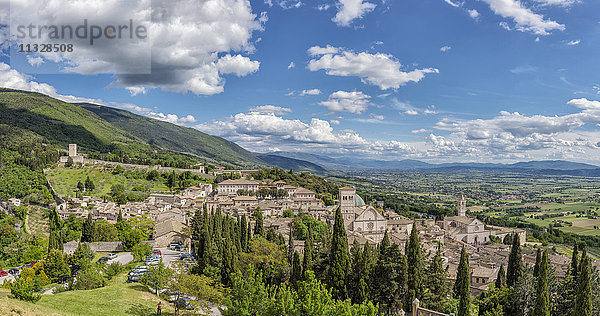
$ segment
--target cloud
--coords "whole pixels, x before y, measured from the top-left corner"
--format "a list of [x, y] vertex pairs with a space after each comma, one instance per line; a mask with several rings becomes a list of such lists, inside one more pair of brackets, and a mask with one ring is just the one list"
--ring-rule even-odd
[[430, 109], [427, 109], [423, 111], [423, 114], [428, 115], [433, 115], [438, 114], [438, 112], [434, 110]]
[[27, 62], [31, 65], [36, 67], [44, 63], [44, 61], [42, 57], [38, 56], [34, 57], [31, 55], [27, 55]]
[[409, 115], [418, 115], [419, 113], [415, 110], [406, 110], [404, 113], [404, 114]]
[[360, 114], [364, 112], [367, 108], [369, 104], [369, 100], [371, 97], [359, 91], [353, 91], [349, 92], [345, 91], [336, 91], [329, 96], [328, 100], [318, 103], [328, 108], [332, 112], [347, 112], [351, 113]]
[[430, 136], [428, 141], [433, 147], [433, 154], [443, 152], [451, 152], [457, 155], [470, 155], [477, 157], [501, 155], [497, 157], [507, 157], [507, 155], [535, 153], [547, 153], [557, 152], [568, 153], [585, 157], [585, 153], [599, 149], [595, 141], [600, 135], [597, 131], [588, 131], [581, 128], [585, 125], [596, 126], [600, 123], [600, 102], [583, 98], [571, 100], [567, 103], [583, 110], [572, 114], [551, 116], [535, 115], [528, 116], [515, 112], [501, 111], [499, 115], [490, 119], [459, 120], [443, 119], [436, 124], [436, 129], [444, 131], [450, 131], [450, 135], [444, 137], [437, 135]]
[[428, 133], [432, 131], [428, 129], [420, 128], [422, 129], [412, 130], [411, 133], [415, 134], [424, 133]]
[[554, 5], [558, 6], [567, 7], [579, 2], [581, 1], [577, 0], [534, 0], [537, 2], [545, 6], [549, 6]]
[[294, 62], [290, 62], [290, 63], [287, 67], [287, 69], [290, 69], [295, 67], [295, 63]]
[[463, 4], [461, 3], [456, 3], [450, 0], [445, 0], [443, 1], [450, 5], [454, 7], [459, 7]]
[[536, 70], [536, 68], [530, 65], [521, 65], [523, 66], [518, 66], [510, 70], [511, 73], [515, 74], [519, 74], [535, 72]]
[[471, 18], [476, 19], [480, 16], [480, 14], [477, 10], [473, 9], [470, 9], [466, 11], [468, 12], [468, 13]]
[[567, 45], [572, 46], [574, 46], [580, 44], [580, 40], [571, 40], [573, 41], [569, 41], [567, 44]]
[[338, 120], [329, 120], [330, 124], [335, 125], [339, 125], [340, 123], [340, 121]]
[[578, 108], [585, 109], [599, 109], [600, 111], [600, 101], [597, 101], [589, 100], [585, 98], [581, 98], [579, 99], [573, 99], [567, 102], [567, 104], [572, 105]]
[[250, 112], [263, 113], [272, 113], [280, 115], [284, 115], [293, 111], [289, 108], [282, 107], [273, 105], [264, 105], [262, 106], [251, 107], [249, 110]]
[[225, 74], [234, 74], [239, 77], [244, 76], [257, 71], [259, 67], [260, 63], [257, 61], [253, 61], [246, 57], [239, 55], [232, 56], [228, 54], [219, 59], [216, 65], [220, 73]]
[[297, 150], [300, 146], [303, 151], [348, 152], [353, 152], [371, 154], [380, 154], [385, 153], [393, 155], [412, 153], [416, 149], [408, 144], [396, 141], [369, 141], [360, 136], [358, 132], [351, 130], [335, 130], [331, 124], [337, 124], [336, 120], [332, 120], [333, 123], [313, 117], [308, 123], [295, 119], [285, 119], [272, 113], [261, 113], [251, 112], [249, 113], [239, 113], [221, 120], [216, 120], [196, 125], [195, 128], [207, 133], [224, 137], [232, 140], [250, 150], [262, 152], [275, 147], [285, 150]]
[[376, 6], [375, 4], [361, 0], [337, 0], [336, 7], [338, 11], [334, 18], [331, 19], [339, 26], [350, 26], [353, 20], [357, 19], [361, 19], [366, 14], [374, 10]]
[[544, 16], [535, 13], [529, 9], [523, 6], [523, 4], [517, 0], [482, 0], [490, 5], [490, 7], [494, 13], [503, 17], [512, 19], [515, 23], [515, 29], [524, 32], [530, 32], [537, 35], [549, 35], [551, 31], [557, 30], [561, 31], [565, 29], [565, 26], [554, 21], [544, 18]]
[[384, 116], [383, 115], [379, 115], [371, 113], [369, 116], [370, 116], [370, 118], [381, 121], [382, 120], [384, 120]]
[[440, 48], [440, 50], [441, 52], [445, 52], [450, 50], [453, 48], [450, 46], [444, 46]]
[[384, 90], [392, 88], [396, 89], [410, 82], [419, 82], [426, 74], [435, 73], [439, 73], [438, 69], [432, 68], [417, 69], [407, 72], [401, 70], [402, 65], [391, 55], [380, 53], [373, 54], [365, 52], [355, 53], [352, 51], [334, 47], [328, 45], [326, 48], [316, 46], [309, 48], [308, 53], [315, 58], [309, 61], [308, 68], [312, 71], [325, 70], [327, 75], [342, 76], [355, 76], [360, 77], [363, 83], [375, 85]]
[[[49, 1], [24, 0], [11, 3], [11, 17], [18, 22], [34, 21], [38, 25], [80, 25], [84, 17], [94, 17], [94, 22], [103, 25], [117, 25], [132, 18], [147, 26], [148, 36], [145, 41], [129, 42], [103, 40], [88, 46], [84, 40], [72, 40], [77, 46], [73, 53], [41, 54], [44, 60], [57, 63], [64, 71], [85, 74], [111, 73], [117, 79], [110, 87], [121, 87], [133, 91], [156, 88], [169, 91], [202, 95], [211, 95], [224, 92], [226, 74], [245, 76], [258, 70], [259, 62], [243, 56], [254, 51], [252, 39], [254, 33], [263, 31], [263, 24], [267, 19], [266, 13], [254, 14], [248, 0], [216, 0], [206, 1], [184, 0], [157, 0], [153, 1], [141, 0], [126, 1], [108, 0], [99, 5], [96, 0], [67, 1]], [[58, 41], [43, 36], [38, 43], [53, 43]], [[68, 43], [61, 39], [60, 44]]]
[[168, 122], [173, 124], [182, 125], [188, 125], [194, 123], [198, 122], [197, 121], [192, 115], [188, 115], [183, 117], [178, 117], [177, 115], [173, 114], [167, 114], [151, 112], [147, 114], [146, 115], [146, 116], [159, 120]]
[[317, 6], [317, 10], [321, 11], [325, 11], [329, 9], [330, 7], [330, 5], [328, 4], [322, 4]]
[[265, 0], [265, 3], [271, 7], [274, 5], [276, 5], [284, 9], [286, 9], [299, 8], [303, 3], [299, 0]]
[[302, 90], [298, 95], [301, 96], [312, 95], [310, 96], [320, 95], [322, 93], [320, 89], [315, 88], [315, 89]]

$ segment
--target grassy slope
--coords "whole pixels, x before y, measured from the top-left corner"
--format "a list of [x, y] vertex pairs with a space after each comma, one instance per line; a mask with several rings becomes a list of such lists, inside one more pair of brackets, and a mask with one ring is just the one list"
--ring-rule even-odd
[[84, 182], [88, 175], [93, 181], [95, 186], [95, 191], [86, 193], [86, 195], [100, 197], [109, 193], [113, 184], [121, 184], [128, 190], [135, 186], [146, 186], [152, 191], [168, 191], [168, 189], [162, 182], [156, 181], [148, 181], [144, 179], [130, 179], [121, 174], [115, 175], [109, 172], [102, 171], [101, 168], [88, 167], [81, 169], [57, 167], [58, 168], [52, 168], [46, 172], [46, 176], [57, 194], [62, 195], [69, 195], [74, 196], [74, 190], [79, 181]]
[[115, 142], [133, 144], [141, 144], [140, 140], [113, 126], [96, 115], [77, 106], [57, 100], [42, 94], [5, 89], [0, 89], [0, 123], [5, 124], [40, 135], [49, 140], [60, 144], [77, 143], [81, 146], [100, 151], [106, 150], [111, 143]]
[[[124, 273], [112, 279], [106, 287], [94, 290], [65, 292], [54, 295], [43, 295], [41, 300], [35, 304], [8, 298], [9, 292], [3, 289], [0, 293], [0, 315], [151, 315], [155, 313], [159, 298], [150, 293], [137, 283], [125, 283], [128, 274]], [[174, 312], [169, 303], [163, 301], [163, 315], [170, 315]]]
[[79, 106], [94, 113], [105, 120], [117, 127], [128, 131], [128, 132], [150, 144], [176, 151], [188, 153], [212, 159], [218, 162], [223, 161], [238, 165], [242, 162], [246, 164], [263, 165], [265, 164], [249, 152], [236, 144], [219, 137], [209, 135], [192, 128], [184, 127], [135, 114], [127, 111], [94, 104], [82, 103]]

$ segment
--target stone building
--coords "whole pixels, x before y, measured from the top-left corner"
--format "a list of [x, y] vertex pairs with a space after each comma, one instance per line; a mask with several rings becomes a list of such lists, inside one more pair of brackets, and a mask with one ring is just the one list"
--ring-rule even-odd
[[348, 187], [343, 187], [339, 189], [339, 205], [346, 230], [362, 234], [366, 238], [370, 239], [374, 242], [379, 242], [382, 240], [387, 228], [387, 219], [376, 209], [372, 206], [366, 205], [361, 197], [356, 194], [356, 189]]

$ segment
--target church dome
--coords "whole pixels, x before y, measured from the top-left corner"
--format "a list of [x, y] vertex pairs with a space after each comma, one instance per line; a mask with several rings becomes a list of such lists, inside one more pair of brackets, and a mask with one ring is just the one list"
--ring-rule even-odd
[[357, 194], [355, 196], [355, 206], [358, 207], [366, 205], [366, 204], [362, 198]]

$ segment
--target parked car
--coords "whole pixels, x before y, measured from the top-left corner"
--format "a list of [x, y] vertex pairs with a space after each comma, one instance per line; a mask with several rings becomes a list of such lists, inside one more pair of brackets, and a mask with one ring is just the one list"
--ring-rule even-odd
[[62, 283], [61, 284], [66, 282], [73, 278], [73, 276], [67, 275], [63, 275], [58, 278], [58, 283]]
[[9, 273], [13, 275], [18, 275], [20, 271], [18, 268], [12, 268], [8, 270], [8, 274]]
[[144, 273], [148, 271], [148, 266], [141, 266], [136, 268], [135, 268], [129, 272], [129, 275], [137, 274], [142, 273]]
[[193, 305], [189, 303], [190, 299], [181, 297], [174, 303], [181, 309], [193, 310], [194, 309]]
[[97, 262], [100, 263], [105, 263], [110, 259], [107, 257], [102, 257], [98, 259]]
[[81, 269], [74, 269], [73, 271], [72, 269], [72, 274], [70, 274], [74, 277], [76, 277], [78, 274], [80, 270]]
[[110, 253], [106, 256], [111, 260], [117, 258], [117, 254], [115, 253]]
[[193, 259], [193, 256], [191, 254], [187, 253], [181, 253], [180, 256], [179, 260], [183, 260], [187, 258], [189, 258]]
[[162, 255], [162, 254], [161, 250], [157, 249], [154, 249], [153, 252], [153, 254], [157, 254]]
[[9, 273], [3, 270], [0, 270], [0, 277], [7, 276], [8, 274]]

